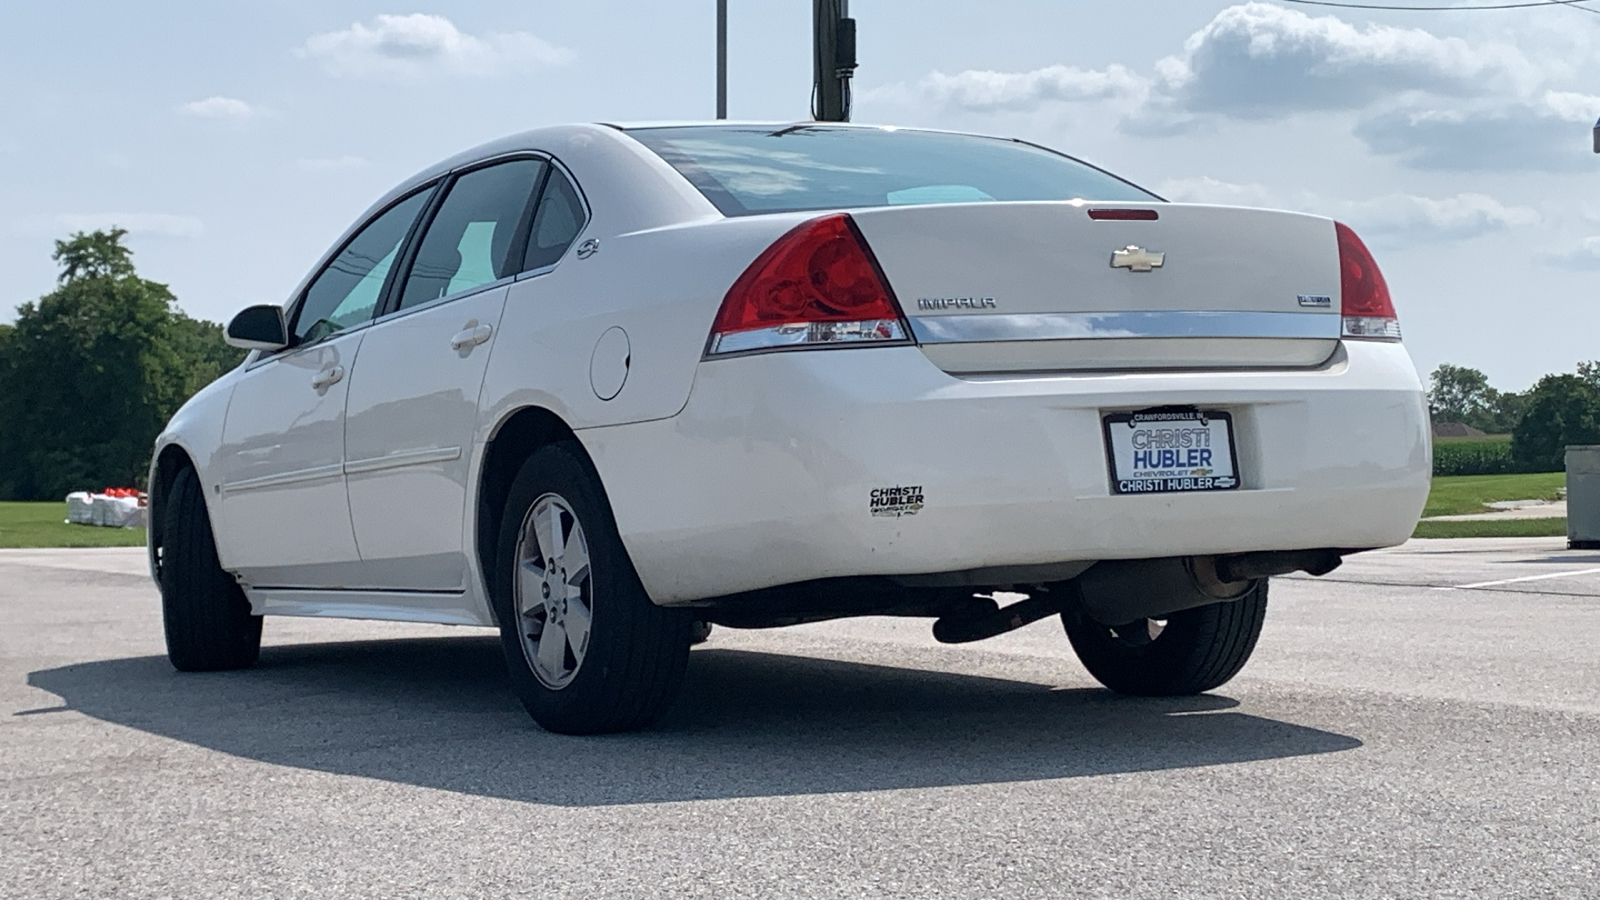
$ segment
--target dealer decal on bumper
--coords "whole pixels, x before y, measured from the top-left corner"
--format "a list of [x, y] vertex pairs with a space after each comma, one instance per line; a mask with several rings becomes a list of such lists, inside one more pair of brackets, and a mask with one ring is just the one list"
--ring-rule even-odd
[[898, 486], [872, 489], [871, 494], [870, 507], [871, 515], [877, 517], [898, 517], [916, 514], [924, 505], [923, 486]]

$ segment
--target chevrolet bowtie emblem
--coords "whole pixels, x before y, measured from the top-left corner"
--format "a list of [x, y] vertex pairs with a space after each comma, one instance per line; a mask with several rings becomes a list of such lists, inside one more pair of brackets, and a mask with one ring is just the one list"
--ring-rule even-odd
[[1165, 252], [1154, 252], [1148, 251], [1136, 245], [1129, 245], [1113, 252], [1110, 264], [1112, 268], [1126, 268], [1133, 272], [1148, 272], [1155, 268], [1163, 267]]

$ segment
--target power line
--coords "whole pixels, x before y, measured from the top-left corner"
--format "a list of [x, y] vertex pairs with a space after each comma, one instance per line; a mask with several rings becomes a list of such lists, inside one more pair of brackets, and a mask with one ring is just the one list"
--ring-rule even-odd
[[1350, 2], [1337, 2], [1337, 0], [1282, 0], [1284, 2], [1326, 7], [1367, 10], [1404, 11], [1455, 11], [1516, 9], [1559, 6], [1600, 16], [1600, 10], [1581, 5], [1590, 0], [1535, 0], [1535, 2], [1522, 2], [1480, 5], [1456, 6], [1419, 6], [1371, 4]]

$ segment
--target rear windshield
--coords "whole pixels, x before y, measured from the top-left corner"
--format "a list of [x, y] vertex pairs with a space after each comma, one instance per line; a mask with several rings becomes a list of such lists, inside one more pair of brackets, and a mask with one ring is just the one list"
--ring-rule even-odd
[[645, 128], [627, 132], [658, 154], [694, 184], [726, 216], [794, 211], [989, 201], [1099, 200], [1149, 202], [1161, 199], [1108, 173], [1067, 156], [1012, 140], [911, 130], [806, 125], [789, 127], [713, 126]]

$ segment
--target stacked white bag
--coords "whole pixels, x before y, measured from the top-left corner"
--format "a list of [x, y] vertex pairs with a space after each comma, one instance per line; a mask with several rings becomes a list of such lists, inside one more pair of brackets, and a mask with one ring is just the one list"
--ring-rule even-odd
[[146, 511], [137, 497], [115, 497], [84, 492], [74, 492], [67, 495], [68, 523], [122, 528], [143, 527], [146, 523]]
[[67, 508], [67, 524], [93, 524], [92, 516], [93, 510], [92, 495], [87, 492], [79, 492], [68, 493], [66, 498]]

